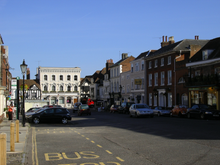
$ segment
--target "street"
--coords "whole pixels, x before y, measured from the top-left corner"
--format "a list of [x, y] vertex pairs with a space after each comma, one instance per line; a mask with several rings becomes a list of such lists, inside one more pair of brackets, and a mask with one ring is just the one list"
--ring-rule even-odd
[[77, 114], [71, 112], [73, 116], [71, 121], [66, 125], [59, 123], [41, 123], [37, 125], [32, 124], [27, 138], [26, 155], [26, 164], [41, 165], [109, 165], [153, 165], [157, 164], [168, 165], [193, 165], [212, 165], [219, 164], [220, 160], [220, 143], [219, 120], [206, 120], [171, 117], [137, 118], [130, 118], [129, 115], [114, 113], [92, 111], [92, 116], [77, 116]]

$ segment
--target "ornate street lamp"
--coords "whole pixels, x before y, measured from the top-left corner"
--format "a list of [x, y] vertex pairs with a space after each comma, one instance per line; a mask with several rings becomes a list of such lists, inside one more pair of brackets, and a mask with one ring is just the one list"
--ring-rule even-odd
[[24, 104], [25, 106], [24, 101], [24, 96], [25, 98], [24, 93], [24, 82], [25, 74], [27, 70], [27, 65], [25, 64], [25, 60], [22, 61], [24, 62], [20, 65], [21, 71], [23, 75], [23, 101], [22, 106], [23, 104], [22, 115], [22, 124], [24, 128], [25, 126], [25, 115]]

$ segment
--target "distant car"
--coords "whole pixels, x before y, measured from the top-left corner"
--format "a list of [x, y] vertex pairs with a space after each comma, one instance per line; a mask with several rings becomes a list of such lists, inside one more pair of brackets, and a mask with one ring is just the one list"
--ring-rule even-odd
[[200, 119], [213, 118], [211, 117], [219, 118], [220, 114], [220, 112], [211, 108], [211, 106], [204, 104], [194, 104], [192, 107], [187, 109], [187, 116], [188, 118], [197, 117], [202, 118]]
[[78, 113], [79, 106], [83, 104], [80, 102], [76, 102], [75, 104], [74, 102], [73, 112], [74, 114], [76, 110]]
[[170, 114], [170, 110], [167, 110], [160, 106], [158, 106], [153, 109], [154, 115], [161, 116], [171, 115]]
[[113, 104], [110, 108], [110, 113], [118, 112], [118, 109], [122, 107], [119, 105], [117, 105]]
[[71, 117], [69, 112], [66, 108], [54, 107], [52, 108], [43, 108], [37, 111], [30, 114], [26, 114], [25, 117], [28, 122], [32, 122], [36, 124], [40, 123], [41, 122], [62, 122], [63, 124], [67, 124], [70, 119], [71, 121]]
[[174, 107], [170, 112], [170, 116], [173, 117], [171, 116], [176, 116], [181, 117], [186, 116], [187, 112], [187, 109], [185, 105], [175, 105]]
[[135, 117], [146, 116], [154, 117], [154, 114], [152, 109], [146, 104], [132, 104], [130, 108], [129, 109], [130, 113], [130, 117], [134, 117], [133, 116]]
[[91, 115], [91, 111], [88, 105], [86, 104], [81, 104], [78, 108], [78, 116], [81, 116], [82, 114]]
[[120, 113], [129, 114], [129, 109], [132, 104], [136, 104], [133, 102], [124, 102], [121, 104], [121, 108], [118, 109], [119, 114]]

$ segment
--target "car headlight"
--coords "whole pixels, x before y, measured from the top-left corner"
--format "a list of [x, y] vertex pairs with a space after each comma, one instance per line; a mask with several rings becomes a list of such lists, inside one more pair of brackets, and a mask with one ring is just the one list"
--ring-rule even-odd
[[29, 118], [33, 115], [27, 115], [24, 117]]
[[212, 114], [212, 112], [205, 112], [205, 114]]

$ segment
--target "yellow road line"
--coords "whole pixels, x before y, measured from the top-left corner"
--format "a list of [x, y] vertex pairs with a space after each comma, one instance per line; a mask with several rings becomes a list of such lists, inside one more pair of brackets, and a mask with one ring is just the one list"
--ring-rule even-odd
[[[34, 164], [38, 165], [37, 149], [36, 136], [35, 127], [34, 129], [33, 127], [32, 134], [32, 159], [33, 165], [36, 165]], [[36, 159], [36, 164], [35, 162]]]
[[91, 139], [87, 138], [85, 139], [89, 140]]
[[94, 143], [96, 142], [92, 141], [90, 142]]
[[107, 153], [111, 154], [113, 153], [107, 150], [106, 151]]
[[116, 159], [120, 160], [118, 161], [124, 162], [124, 160], [119, 157], [116, 157]]
[[101, 148], [103, 147], [101, 145], [96, 145]]

